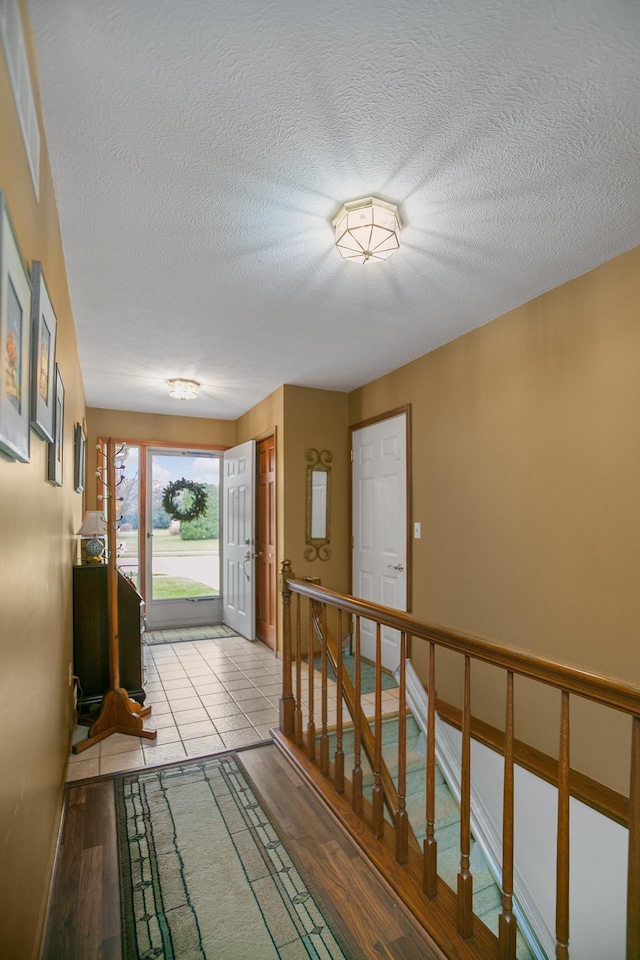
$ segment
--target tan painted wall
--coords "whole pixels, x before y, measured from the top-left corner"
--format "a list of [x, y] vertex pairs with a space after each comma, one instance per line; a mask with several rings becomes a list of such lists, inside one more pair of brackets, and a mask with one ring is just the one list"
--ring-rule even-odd
[[[640, 247], [352, 393], [349, 416], [352, 423], [408, 402], [413, 406], [413, 518], [422, 522], [422, 539], [414, 543], [413, 585], [414, 611], [418, 616], [639, 682], [640, 564], [640, 443], [638, 438], [640, 331]], [[573, 763], [580, 769], [624, 792], [628, 786], [628, 721], [579, 701], [575, 707], [572, 734]], [[517, 735], [555, 754], [559, 696], [553, 692], [535, 701], [526, 683], [517, 689]], [[474, 686], [473, 711], [502, 727], [503, 681]], [[439, 694], [453, 701], [459, 700], [459, 673], [443, 662], [438, 675]], [[476, 679], [488, 672], [478, 667]]]
[[[286, 507], [284, 532], [287, 558], [291, 560], [297, 577], [320, 577], [323, 586], [341, 592], [347, 592], [349, 588], [350, 564], [350, 515], [349, 511], [350, 471], [350, 440], [348, 430], [348, 394], [288, 385], [285, 388], [285, 489]], [[307, 467], [306, 451], [310, 448], [332, 451], [333, 459], [331, 466], [331, 558], [326, 561], [304, 559], [306, 526], [306, 489]]]
[[[260, 438], [275, 430], [277, 453], [277, 562], [279, 570], [283, 559], [291, 559], [296, 576], [319, 576], [323, 584], [337, 590], [346, 590], [349, 582], [349, 530], [348, 497], [349, 481], [348, 394], [285, 385], [265, 399], [237, 421], [237, 443]], [[332, 467], [332, 512], [331, 559], [327, 561], [308, 561], [304, 560], [306, 513], [306, 450], [311, 447], [331, 450], [334, 456]], [[278, 608], [278, 648], [282, 647], [282, 627], [279, 603]]]
[[87, 462], [86, 495], [87, 509], [96, 509], [96, 443], [98, 438], [109, 438], [164, 443], [174, 443], [179, 446], [198, 445], [211, 445], [226, 448], [234, 446], [236, 430], [235, 421], [176, 416], [170, 416], [88, 407], [87, 412]]
[[[46, 480], [47, 445], [31, 432], [31, 458], [28, 464], [10, 463], [0, 457], [0, 772], [0, 953], [8, 958], [30, 958], [38, 955], [59, 820], [72, 720], [72, 699], [68, 676], [72, 655], [72, 608], [71, 577], [76, 545], [74, 534], [82, 519], [82, 496], [73, 491], [73, 428], [85, 416], [84, 397], [55, 200], [43, 127], [37, 102], [42, 142], [39, 204], [33, 190], [2, 53], [0, 49], [0, 188], [4, 190], [22, 256], [29, 270], [34, 259], [42, 262], [44, 275], [58, 322], [57, 357], [66, 390], [64, 432], [64, 487], [56, 488]], [[30, 57], [32, 83], [37, 91], [35, 57]]]

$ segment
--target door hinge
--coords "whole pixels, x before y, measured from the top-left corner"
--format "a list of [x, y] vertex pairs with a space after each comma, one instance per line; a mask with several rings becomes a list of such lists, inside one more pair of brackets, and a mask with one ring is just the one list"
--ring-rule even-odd
[[351, 449], [350, 454], [351, 461], [353, 464], [354, 458], [354, 453], [353, 449]]

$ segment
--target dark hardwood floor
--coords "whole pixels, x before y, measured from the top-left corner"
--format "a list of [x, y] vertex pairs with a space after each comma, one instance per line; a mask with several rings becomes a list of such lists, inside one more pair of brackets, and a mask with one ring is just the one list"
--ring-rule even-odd
[[[384, 885], [332, 817], [274, 745], [242, 750], [241, 759], [292, 851], [296, 855], [309, 882], [317, 889], [338, 930], [342, 933], [358, 960], [444, 960], [442, 956]], [[120, 915], [113, 779], [74, 784], [68, 787], [66, 816], [50, 908], [43, 960], [121, 960]]]

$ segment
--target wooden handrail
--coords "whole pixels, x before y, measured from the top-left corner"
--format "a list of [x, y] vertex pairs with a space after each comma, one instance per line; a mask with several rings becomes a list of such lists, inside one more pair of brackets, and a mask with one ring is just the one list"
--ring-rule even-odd
[[609, 675], [599, 675], [582, 668], [550, 658], [544, 658], [522, 651], [518, 651], [482, 637], [457, 631], [438, 625], [429, 624], [406, 613], [350, 596], [339, 595], [323, 587], [310, 585], [296, 579], [287, 579], [287, 584], [292, 591], [317, 602], [340, 608], [343, 612], [374, 621], [414, 637], [432, 641], [445, 648], [582, 697], [634, 716], [640, 716], [640, 686]]
[[[629, 801], [616, 795], [593, 805], [618, 811], [614, 819], [624, 822], [625, 802], [629, 812], [627, 935], [627, 960], [640, 960], [640, 686], [616, 677], [596, 674], [581, 667], [507, 647], [495, 641], [420, 620], [410, 614], [295, 579], [287, 561], [282, 570], [285, 636], [284, 675], [291, 673], [291, 617], [287, 607], [294, 592], [297, 596], [295, 649], [298, 698], [300, 686], [300, 597], [309, 600], [309, 720], [306, 733], [306, 756], [292, 745], [300, 746], [301, 734], [290, 721], [282, 728], [289, 749], [322, 795], [329, 797], [329, 780], [333, 778], [337, 807], [350, 802], [347, 819], [355, 816], [367, 825], [368, 832], [354, 826], [351, 834], [373, 860], [392, 842], [397, 867], [406, 869], [393, 886], [416, 916], [426, 917], [415, 893], [435, 911], [425, 925], [441, 946], [447, 945], [455, 957], [469, 956], [476, 960], [515, 960], [517, 928], [514, 909], [514, 767], [530, 749], [515, 739], [514, 679], [517, 675], [559, 689], [561, 697], [559, 760], [547, 762], [546, 779], [558, 785], [558, 818], [556, 844], [556, 960], [569, 960], [569, 875], [570, 799], [580, 775], [570, 769], [569, 707], [572, 694], [621, 712], [633, 718]], [[437, 877], [437, 843], [435, 837], [435, 718], [444, 708], [436, 698], [435, 646], [459, 653], [464, 659], [464, 702], [453, 723], [461, 729], [460, 834], [460, 863], [455, 897]], [[470, 866], [471, 836], [471, 741], [483, 727], [479, 739], [495, 749], [501, 740], [504, 756], [502, 847], [502, 905], [498, 939], [473, 917], [473, 878]], [[427, 641], [429, 661], [427, 721], [425, 839], [421, 853], [405, 810], [407, 783], [405, 714], [406, 682], [404, 664], [412, 639]], [[381, 638], [383, 626], [400, 632], [398, 755], [398, 790], [382, 757], [382, 671]], [[508, 676], [504, 735], [471, 716], [471, 669], [473, 659], [503, 669]], [[373, 732], [361, 707], [361, 620], [371, 620], [375, 627], [375, 711]], [[344, 617], [354, 617], [355, 669], [354, 684], [343, 667], [341, 647], [327, 627], [327, 608], [335, 608], [340, 641]], [[316, 764], [312, 662], [314, 630], [321, 639], [322, 730], [320, 763]], [[327, 668], [330, 662], [336, 674], [338, 691], [335, 769], [330, 770], [327, 728]], [[351, 781], [345, 780], [342, 750], [342, 701], [354, 720], [354, 764]], [[360, 748], [370, 760], [374, 780], [370, 802], [363, 800]], [[290, 684], [284, 676], [283, 701], [290, 697]], [[391, 824], [384, 822], [383, 801], [389, 809]], [[313, 777], [316, 767], [324, 787]]]

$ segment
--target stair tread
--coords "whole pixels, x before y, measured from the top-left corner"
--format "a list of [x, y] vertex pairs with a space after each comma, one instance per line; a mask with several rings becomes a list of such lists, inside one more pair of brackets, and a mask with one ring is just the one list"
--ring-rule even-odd
[[[436, 763], [435, 816], [435, 835], [438, 845], [438, 874], [445, 883], [455, 891], [457, 887], [457, 877], [460, 866], [460, 808]], [[409, 821], [420, 844], [425, 836], [426, 757], [413, 748], [420, 740], [421, 732], [413, 716], [408, 713], [406, 723], [408, 749], [406, 759], [406, 807]], [[473, 872], [474, 883], [473, 912], [494, 934], [498, 935], [499, 914], [501, 910], [502, 893], [491, 872], [486, 869]], [[397, 746], [397, 715], [382, 720], [382, 753], [384, 761], [395, 783], [398, 777]], [[345, 726], [343, 733], [343, 748], [346, 772], [353, 768], [353, 725]], [[517, 946], [517, 960], [535, 960], [527, 942], [518, 929]], [[373, 785], [373, 772], [362, 750], [363, 789], [368, 796]], [[335, 752], [335, 732], [330, 735], [330, 756]]]

